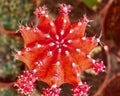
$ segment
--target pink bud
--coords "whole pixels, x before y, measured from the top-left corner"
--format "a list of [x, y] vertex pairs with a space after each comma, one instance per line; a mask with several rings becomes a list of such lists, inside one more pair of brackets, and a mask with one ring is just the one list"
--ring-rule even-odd
[[35, 9], [34, 14], [38, 17], [41, 15], [46, 15], [48, 12], [46, 7], [44, 6], [42, 7], [36, 8], [36, 11]]
[[53, 86], [50, 88], [43, 89], [43, 94], [40, 96], [59, 96], [61, 89], [55, 86]]
[[103, 62], [104, 61], [96, 61], [98, 62], [94, 63], [93, 68], [96, 73], [104, 72], [105, 70], [105, 66]]
[[90, 88], [86, 83], [87, 82], [80, 82], [79, 84], [72, 89], [74, 96], [88, 96], [88, 92]]
[[62, 13], [69, 14], [67, 13], [71, 12], [71, 6], [69, 5], [64, 4], [60, 4], [60, 12]]
[[16, 83], [15, 82], [15, 86], [19, 87], [18, 88], [18, 92], [25, 95], [30, 95], [33, 91], [35, 88], [34, 84], [37, 79], [37, 78], [32, 72], [26, 71], [18, 78], [18, 79]]

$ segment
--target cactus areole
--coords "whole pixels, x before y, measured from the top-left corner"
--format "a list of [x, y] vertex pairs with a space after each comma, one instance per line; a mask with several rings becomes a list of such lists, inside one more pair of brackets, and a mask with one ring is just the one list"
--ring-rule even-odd
[[[31, 77], [35, 77], [27, 80], [25, 81], [28, 82], [29, 80], [32, 85], [34, 80], [38, 80], [43, 81], [49, 84], [50, 88], [43, 89], [43, 93], [42, 96], [59, 96], [60, 90], [59, 86], [65, 83], [73, 84], [74, 88], [71, 90], [75, 96], [87, 96], [89, 90], [89, 86], [84, 82], [82, 82], [80, 77], [82, 72], [88, 69], [89, 69], [93, 68], [97, 73], [104, 71], [104, 67], [105, 67], [102, 61], [97, 61], [90, 57], [89, 53], [92, 49], [98, 45], [99, 41], [97, 38], [93, 37], [88, 37], [84, 36], [85, 31], [86, 27], [89, 22], [89, 21], [85, 16], [80, 20], [72, 24], [71, 23], [68, 15], [71, 10], [70, 9], [70, 5], [62, 4], [60, 6], [60, 13], [56, 20], [52, 20], [48, 15], [48, 12], [46, 7], [40, 7], [35, 10], [34, 14], [38, 17], [39, 21], [38, 25], [35, 27], [24, 26], [20, 26], [19, 29], [24, 40], [24, 47], [20, 52], [19, 50], [15, 56], [16, 59], [22, 61], [26, 64], [29, 69], [29, 73], [28, 71], [27, 74], [31, 74]], [[30, 75], [23, 75], [27, 73], [23, 73], [23, 74], [18, 80], [15, 85], [18, 86], [18, 89], [22, 90], [22, 93], [25, 93], [26, 91], [23, 84], [25, 80], [24, 78], [29, 78], [23, 76], [28, 76]], [[33, 90], [33, 89], [29, 90], [28, 95], [30, 95]], [[31, 84], [25, 84], [25, 86], [26, 86]]]

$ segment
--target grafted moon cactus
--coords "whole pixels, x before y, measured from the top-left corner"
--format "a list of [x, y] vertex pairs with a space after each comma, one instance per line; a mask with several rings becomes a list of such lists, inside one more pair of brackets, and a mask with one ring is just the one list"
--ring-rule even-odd
[[[43, 89], [43, 93], [42, 96], [59, 96], [60, 90], [59, 86], [65, 83], [73, 84], [74, 88], [72, 90], [74, 95], [77, 96], [87, 96], [89, 89], [90, 89], [88, 85], [84, 82], [82, 82], [80, 77], [82, 72], [88, 69], [89, 69], [93, 68], [97, 73], [104, 71], [105, 66], [104, 65], [102, 61], [97, 61], [90, 57], [89, 53], [92, 49], [98, 45], [99, 41], [100, 40], [94, 37], [88, 37], [84, 36], [85, 31], [86, 27], [89, 22], [89, 21], [85, 16], [80, 20], [72, 24], [71, 23], [68, 15], [71, 10], [70, 9], [70, 5], [62, 4], [60, 6], [60, 14], [57, 18], [56, 20], [52, 20], [48, 15], [48, 12], [46, 7], [40, 7], [35, 10], [34, 14], [39, 18], [39, 22], [37, 26], [36, 27], [22, 26], [21, 25], [19, 29], [23, 38], [25, 43], [24, 46], [25, 46], [20, 52], [19, 50], [15, 56], [16, 60], [17, 59], [24, 62], [27, 66], [32, 77], [36, 77], [28, 80], [27, 79], [26, 82], [30, 81], [34, 81], [31, 79], [43, 81], [49, 84], [50, 88]], [[24, 84], [22, 84], [22, 81], [25, 81], [24, 79], [23, 79], [25, 75], [23, 75], [16, 83], [16, 85], [20, 91], [21, 89], [23, 94], [24, 93], [26, 92], [24, 86]], [[27, 90], [30, 91], [27, 95], [30, 95], [33, 90], [32, 88], [31, 90]], [[21, 85], [19, 83], [21, 80]], [[27, 86], [26, 83], [25, 86]]]

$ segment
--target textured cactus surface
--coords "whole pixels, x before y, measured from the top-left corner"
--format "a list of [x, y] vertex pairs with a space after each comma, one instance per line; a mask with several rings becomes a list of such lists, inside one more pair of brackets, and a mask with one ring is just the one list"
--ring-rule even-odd
[[[30, 82], [32, 79], [37, 80], [43, 81], [49, 84], [50, 88], [44, 89], [43, 88], [43, 92], [42, 96], [59, 96], [60, 90], [59, 86], [65, 83], [73, 84], [74, 88], [72, 90], [74, 95], [77, 96], [87, 96], [87, 94], [90, 88], [85, 82], [82, 82], [80, 77], [82, 72], [88, 69], [94, 68], [93, 69], [98, 73], [104, 71], [105, 66], [104, 65], [102, 61], [98, 61], [93, 59], [89, 54], [89, 53], [93, 48], [97, 46], [100, 41], [98, 38], [92, 37], [88, 37], [84, 36], [86, 27], [89, 22], [85, 15], [81, 20], [79, 20], [71, 25], [71, 23], [68, 15], [71, 10], [70, 9], [70, 5], [62, 4], [60, 6], [60, 13], [58, 17], [54, 20], [48, 16], [48, 12], [46, 7], [40, 7], [35, 10], [34, 14], [39, 18], [39, 22], [37, 26], [35, 27], [23, 26], [21, 25], [19, 29], [24, 40], [24, 46], [25, 46], [20, 52], [19, 50], [15, 56], [16, 60], [17, 59], [24, 62], [30, 70], [30, 74], [33, 75], [34, 78], [29, 79]], [[21, 85], [17, 83], [21, 80], [25, 81], [21, 78], [28, 78], [23, 75], [17, 82], [16, 85], [17, 86], [22, 90], [22, 94], [23, 93], [27, 92], [24, 90], [25, 89], [20, 87]], [[33, 90], [32, 88], [28, 94], [30, 95]], [[31, 84], [27, 84], [28, 86]]]
[[[18, 1], [14, 0], [0, 0], [0, 27], [4, 27], [6, 29], [10, 30], [14, 30], [18, 29], [18, 21], [23, 24], [26, 24], [31, 21], [30, 18], [33, 14], [32, 13], [33, 9], [34, 10], [33, 8], [35, 7], [34, 0], [16, 0]], [[21, 14], [22, 12], [22, 16]]]

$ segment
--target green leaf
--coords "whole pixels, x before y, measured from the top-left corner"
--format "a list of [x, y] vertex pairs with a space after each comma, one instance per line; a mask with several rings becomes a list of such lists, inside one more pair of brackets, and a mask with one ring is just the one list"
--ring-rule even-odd
[[98, 4], [98, 0], [82, 0], [83, 3], [88, 7], [92, 9], [93, 7], [94, 6]]

